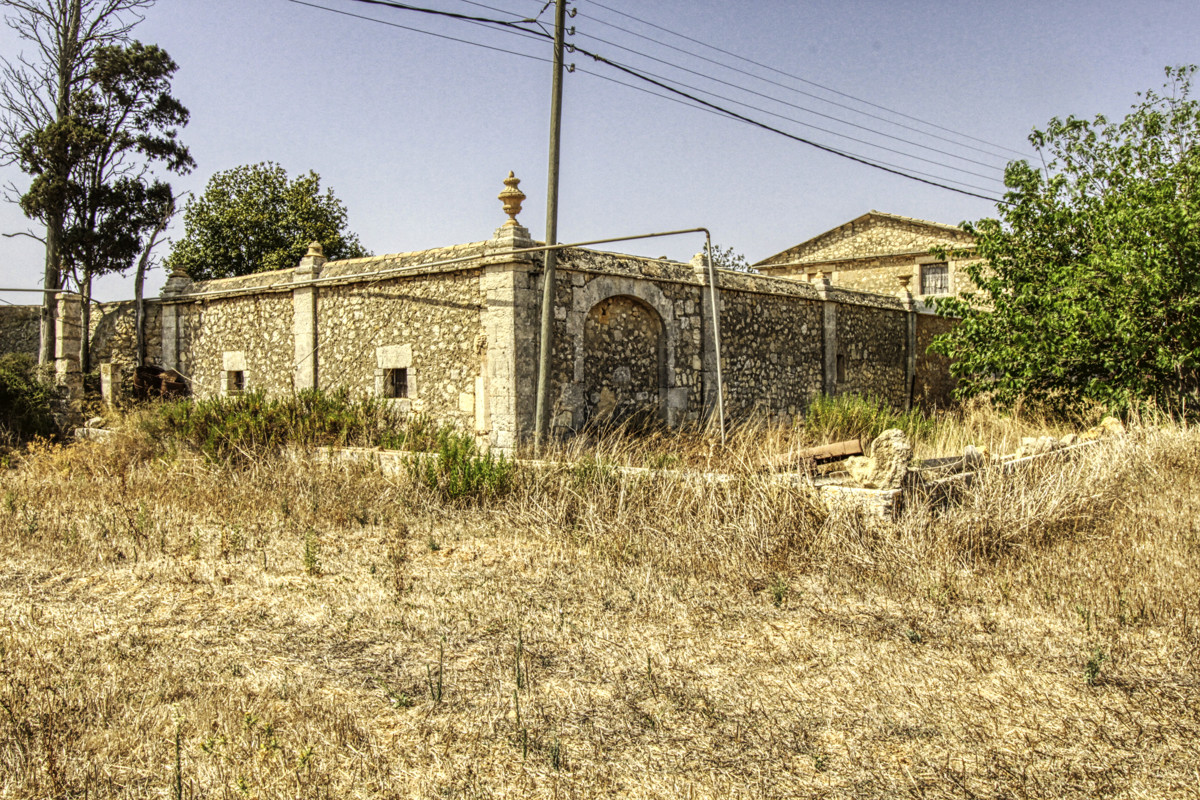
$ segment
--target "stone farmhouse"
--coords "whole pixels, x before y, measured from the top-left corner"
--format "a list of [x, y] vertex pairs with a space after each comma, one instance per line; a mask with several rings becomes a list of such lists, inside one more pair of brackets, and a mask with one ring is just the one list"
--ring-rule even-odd
[[[834, 285], [859, 291], [893, 293], [898, 281], [907, 280], [913, 294], [924, 302], [942, 295], [955, 295], [970, 288], [970, 280], [962, 267], [971, 260], [972, 237], [958, 227], [871, 210], [866, 214], [752, 265], [762, 273], [813, 282], [824, 276]], [[929, 253], [935, 247], [965, 255], [943, 259]]]
[[[672, 426], [706, 421], [716, 412], [718, 343], [725, 414], [731, 420], [753, 415], [788, 422], [820, 394], [873, 393], [900, 407], [947, 403], [950, 387], [945, 359], [925, 353], [933, 337], [953, 323], [924, 308], [908, 289], [914, 266], [929, 263], [919, 252], [933, 236], [951, 240], [953, 229], [873, 213], [763, 263], [774, 275], [716, 270], [716, 315], [704, 258], [685, 263], [574, 247], [558, 251], [551, 374], [552, 427], [560, 436], [593, 425], [638, 418]], [[523, 197], [511, 172], [501, 196], [509, 219], [486, 240], [430, 250], [329, 262], [316, 243], [294, 269], [196, 283], [182, 273], [171, 275], [159, 298], [146, 303], [147, 362], [178, 371], [198, 397], [257, 390], [276, 394], [311, 388], [375, 394], [405, 410], [457, 425], [494, 447], [509, 450], [533, 432], [544, 254], [516, 219]], [[91, 348], [111, 395], [128, 388], [134, 363], [133, 306], [126, 302], [101, 305], [92, 314]], [[908, 232], [904, 266], [873, 255], [895, 274], [878, 276], [857, 289], [841, 285], [828, 274], [812, 279], [788, 262], [842, 264], [832, 277], [851, 275], [850, 261], [866, 252], [868, 239], [890, 231]], [[59, 381], [78, 386], [79, 299], [63, 293], [59, 307]], [[33, 341], [14, 306], [0, 310], [0, 349], [26, 349]]]

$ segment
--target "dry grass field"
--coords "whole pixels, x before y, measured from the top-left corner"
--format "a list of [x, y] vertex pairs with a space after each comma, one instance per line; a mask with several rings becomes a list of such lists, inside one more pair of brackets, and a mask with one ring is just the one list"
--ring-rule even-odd
[[[0, 473], [0, 798], [593, 798], [943, 798], [1200, 798], [1200, 431], [1148, 428], [1016, 475], [985, 473], [968, 494], [945, 506], [914, 502], [895, 524], [880, 524], [848, 511], [830, 515], [808, 494], [781, 487], [750, 467], [771, 435], [744, 430], [730, 449], [689, 456], [738, 476], [722, 484], [614, 472], [622, 445], [571, 454], [582, 461], [549, 475], [518, 472], [510, 492], [487, 501], [451, 500], [406, 478], [282, 457], [223, 466], [137, 434], [95, 444], [33, 447]], [[989, 432], [964, 423], [943, 438], [980, 439], [999, 453], [1024, 431], [996, 421]]]

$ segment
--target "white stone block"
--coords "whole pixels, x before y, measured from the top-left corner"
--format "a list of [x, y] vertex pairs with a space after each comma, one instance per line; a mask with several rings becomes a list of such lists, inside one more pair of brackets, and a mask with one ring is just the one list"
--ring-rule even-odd
[[412, 348], [410, 344], [403, 345], [391, 345], [381, 346], [376, 349], [377, 369], [399, 369], [412, 367]]
[[246, 361], [244, 351], [225, 351], [222, 358], [223, 370], [226, 372], [242, 372], [246, 371]]

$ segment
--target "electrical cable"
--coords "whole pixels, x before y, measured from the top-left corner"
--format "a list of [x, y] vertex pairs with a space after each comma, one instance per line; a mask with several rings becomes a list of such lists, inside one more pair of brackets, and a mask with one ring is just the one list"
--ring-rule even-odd
[[514, 12], [492, 6], [472, 0], [458, 0], [469, 5], [481, 8], [498, 13], [508, 14], [519, 20], [524, 20], [529, 19]]
[[392, 8], [399, 10], [404, 10], [462, 20], [482, 22], [497, 25], [518, 27], [523, 23], [535, 23], [537, 18], [527, 18], [515, 21], [499, 20], [491, 18], [479, 17], [438, 9], [434, 9], [411, 5], [393, 0], [354, 0], [355, 2]]
[[997, 203], [1005, 202], [997, 198], [967, 191], [913, 175], [900, 168], [885, 166], [880, 163], [798, 136], [709, 102], [667, 84], [644, 75], [631, 68], [577, 47], [577, 51], [622, 72], [663, 89], [719, 111], [727, 116], [832, 154], [903, 177], [958, 193]]
[[[662, 93], [597, 72], [580, 67], [575, 72], [619, 85], [658, 98], [673, 102], [688, 108], [704, 112], [725, 119], [731, 118], [726, 113], [701, 105], [696, 104], [672, 95]], [[964, 187], [986, 192], [990, 189], [962, 182], [954, 179], [893, 164], [884, 161], [870, 160], [872, 167], [876, 164], [900, 170], [906, 170], [912, 174], [959, 185]]]
[[[1008, 156], [1004, 156], [974, 145], [959, 141], [856, 108], [789, 85], [722, 62], [629, 29], [581, 12], [579, 16], [589, 20], [661, 46], [677, 52], [786, 90], [857, 114], [959, 147], [972, 150], [997, 158], [1008, 159]], [[466, 3], [472, 0], [461, 0]]]
[[[579, 33], [583, 37], [591, 38], [681, 70], [779, 103], [806, 112], [897, 141], [994, 170], [998, 176], [1003, 174], [1003, 168], [994, 165], [961, 156], [905, 139], [887, 134], [785, 101], [701, 73], [587, 34]], [[835, 136], [897, 154], [956, 170], [976, 177], [1002, 182], [1002, 177], [987, 175], [946, 164], [815, 125], [719, 94], [707, 89], [676, 81], [679, 86], [704, 93], [724, 101], [729, 102]], [[664, 80], [675, 80], [644, 70], [647, 75]]]
[[829, 92], [837, 95], [910, 120], [984, 144], [1016, 154], [1029, 159], [1030, 155], [1017, 150], [963, 133], [855, 96], [847, 93], [740, 55], [692, 37], [674, 31], [657, 24], [610, 7], [597, 0], [590, 0], [592, 4], [611, 12], [718, 52]]
[[[796, 135], [710, 102], [600, 55], [575, 46], [576, 51], [630, 76], [714, 110], [723, 115], [840, 157], [902, 177], [950, 191], [996, 203], [1005, 202], [996, 198], [954, 187], [942, 182], [950, 179], [928, 179], [899, 167], [891, 166]], [[441, 10], [418, 7], [392, 0], [352, 0], [360, 3], [382, 6], [468, 21], [490, 24], [523, 31], [542, 39], [544, 35], [520, 27], [519, 23], [460, 14]], [[428, 35], [546, 62], [548, 59], [432, 32], [325, 7], [300, 0], [288, 0], [290, 2]], [[958, 169], [939, 164], [950, 169]], [[970, 187], [984, 191], [980, 187]]]
[[324, 6], [302, 0], [288, 0], [288, 2], [349, 17], [431, 36], [438, 38], [474, 46], [545, 63], [552, 63], [552, 59], [519, 52], [470, 40], [460, 38], [395, 23]]

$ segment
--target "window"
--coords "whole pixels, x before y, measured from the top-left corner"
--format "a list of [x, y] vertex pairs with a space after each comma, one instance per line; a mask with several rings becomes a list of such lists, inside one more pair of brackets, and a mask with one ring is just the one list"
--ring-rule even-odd
[[384, 369], [383, 396], [386, 398], [408, 398], [409, 394], [407, 368]]
[[933, 263], [921, 265], [920, 291], [922, 295], [937, 295], [949, 293], [949, 285], [948, 264], [944, 263]]
[[231, 370], [226, 372], [226, 392], [229, 394], [237, 394], [242, 393], [245, 389], [245, 372], [241, 370]]
[[836, 382], [840, 383], [846, 381], [846, 367], [844, 354], [839, 353], [836, 357]]

